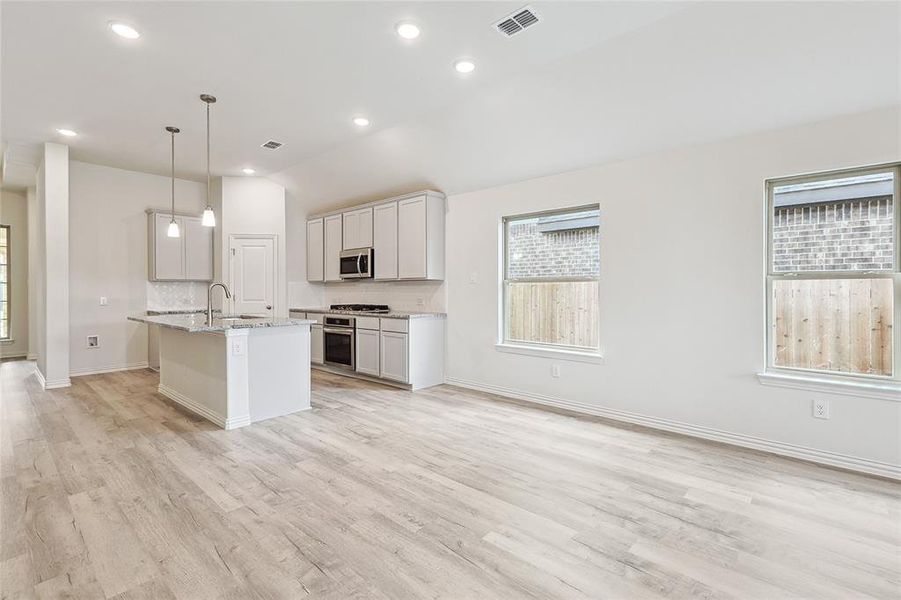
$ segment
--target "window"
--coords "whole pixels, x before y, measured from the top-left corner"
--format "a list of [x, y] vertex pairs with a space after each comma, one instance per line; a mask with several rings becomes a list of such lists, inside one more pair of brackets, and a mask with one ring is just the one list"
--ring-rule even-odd
[[0, 225], [0, 340], [10, 339], [9, 286], [9, 253], [10, 227], [7, 225]]
[[600, 271], [599, 210], [596, 206], [504, 218], [503, 223], [503, 321], [502, 340], [504, 344], [529, 345], [597, 353], [599, 349], [599, 275]]
[[875, 379], [896, 379], [899, 375], [899, 341], [893, 330], [900, 307], [896, 305], [899, 266], [898, 215], [893, 205], [899, 189], [899, 165], [777, 180], [768, 182], [768, 233], [769, 241], [767, 289], [768, 341], [768, 371], [804, 371], [844, 378]]

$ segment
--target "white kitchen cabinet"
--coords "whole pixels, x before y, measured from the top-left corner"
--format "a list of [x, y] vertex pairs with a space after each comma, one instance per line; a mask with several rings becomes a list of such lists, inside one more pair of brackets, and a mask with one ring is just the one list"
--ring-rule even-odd
[[320, 365], [324, 363], [324, 341], [323, 326], [319, 324], [311, 324], [311, 363]]
[[324, 221], [321, 217], [307, 222], [307, 280], [311, 282], [321, 282], [325, 280], [324, 267]]
[[444, 279], [445, 243], [445, 205], [444, 198], [430, 193], [398, 200], [398, 243], [397, 247], [398, 259], [398, 279]]
[[203, 226], [200, 218], [187, 218], [183, 219], [181, 232], [184, 238], [185, 266], [185, 279], [195, 281], [211, 281], [213, 277], [213, 228]]
[[372, 247], [373, 243], [373, 211], [372, 207], [358, 209], [349, 211], [343, 213], [343, 249], [347, 250]]
[[385, 331], [381, 331], [380, 336], [380, 352], [381, 362], [380, 377], [406, 383], [408, 382], [408, 334]]
[[[340, 282], [340, 253], [344, 251], [374, 247], [374, 280], [443, 280], [445, 276], [445, 222], [446, 202], [443, 194], [428, 190], [372, 203], [335, 214], [323, 215], [307, 220], [307, 258], [308, 281]], [[319, 271], [320, 257], [323, 267]]]
[[397, 279], [398, 273], [398, 223], [397, 219], [398, 205], [396, 201], [375, 206], [373, 222], [374, 274], [374, 278], [378, 280], [385, 279]]
[[168, 238], [168, 227], [172, 218], [171, 213], [149, 211], [148, 216], [148, 279], [152, 281], [211, 281], [213, 276], [213, 239], [212, 228], [207, 228], [202, 226], [200, 217], [176, 215], [175, 220], [179, 227], [180, 236], [176, 238]]
[[342, 250], [342, 214], [329, 216], [324, 218], [324, 271], [325, 281], [340, 281], [340, 254]]
[[379, 331], [375, 330], [359, 329], [356, 330], [356, 366], [355, 370], [360, 373], [378, 377], [380, 376], [380, 362]]

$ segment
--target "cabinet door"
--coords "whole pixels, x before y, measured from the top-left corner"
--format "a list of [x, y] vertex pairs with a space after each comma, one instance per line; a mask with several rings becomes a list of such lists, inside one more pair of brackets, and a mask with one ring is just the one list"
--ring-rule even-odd
[[323, 327], [320, 325], [311, 325], [311, 363], [316, 364], [324, 364], [324, 346]]
[[213, 227], [203, 227], [201, 219], [185, 217], [182, 221], [183, 225], [182, 234], [184, 238], [185, 266], [185, 279], [195, 281], [211, 281], [213, 277]]
[[324, 228], [323, 218], [307, 221], [307, 280], [313, 282], [322, 282], [324, 279]]
[[374, 207], [374, 214], [373, 241], [375, 265], [374, 274], [374, 279], [396, 279], [398, 275], [398, 256], [397, 201]]
[[427, 213], [426, 196], [406, 199], [398, 202], [398, 279], [419, 279], [427, 277], [427, 250], [426, 245]]
[[346, 250], [372, 247], [372, 241], [373, 213], [371, 207], [343, 213], [343, 231], [344, 235], [343, 244], [343, 249]]
[[357, 329], [356, 334], [356, 371], [362, 373], [378, 377], [380, 372], [379, 369], [379, 332], [371, 330], [363, 330]]
[[325, 240], [324, 247], [324, 267], [325, 281], [340, 281], [340, 255], [342, 248], [342, 215], [335, 215], [324, 218], [324, 236]]
[[[184, 253], [184, 245], [182, 237], [170, 238], [167, 234], [168, 226], [172, 218], [169, 214], [158, 213], [154, 215], [154, 272], [151, 279], [158, 280], [183, 280], [185, 276]], [[181, 217], [176, 216], [175, 220], [178, 224], [180, 232], [184, 235], [184, 223]]]
[[380, 377], [395, 380], [406, 383], [408, 380], [408, 335], [403, 333], [387, 332], [380, 332], [380, 350], [381, 362]]

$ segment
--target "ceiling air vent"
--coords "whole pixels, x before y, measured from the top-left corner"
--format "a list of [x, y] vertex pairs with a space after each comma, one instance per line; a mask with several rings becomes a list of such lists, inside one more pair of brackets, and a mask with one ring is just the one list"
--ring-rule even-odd
[[525, 7], [493, 24], [500, 33], [507, 37], [510, 37], [539, 22], [539, 17], [537, 13], [529, 7]]
[[269, 149], [276, 149], [280, 148], [283, 144], [279, 142], [272, 140], [270, 140], [265, 143], [261, 145], [261, 147]]

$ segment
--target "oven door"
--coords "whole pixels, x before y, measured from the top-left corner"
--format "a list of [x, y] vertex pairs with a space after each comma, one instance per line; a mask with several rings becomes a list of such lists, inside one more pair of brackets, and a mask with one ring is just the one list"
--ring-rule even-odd
[[323, 330], [324, 363], [330, 365], [351, 370], [355, 370], [355, 330], [351, 328], [335, 328], [325, 326]]

